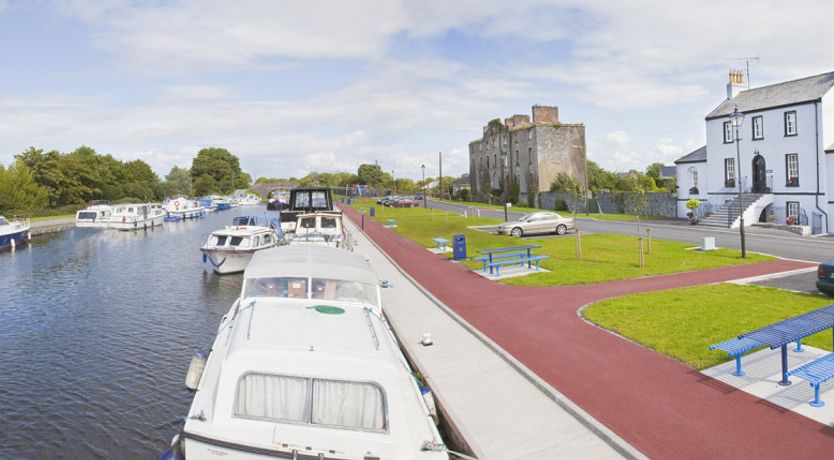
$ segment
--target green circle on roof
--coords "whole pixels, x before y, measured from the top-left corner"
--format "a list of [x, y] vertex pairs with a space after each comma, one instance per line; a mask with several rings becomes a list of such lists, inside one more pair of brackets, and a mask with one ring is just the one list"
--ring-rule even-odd
[[315, 306], [307, 307], [307, 309], [313, 309], [319, 313], [333, 315], [344, 314], [345, 310], [342, 308], [333, 306], [323, 305], [317, 305]]

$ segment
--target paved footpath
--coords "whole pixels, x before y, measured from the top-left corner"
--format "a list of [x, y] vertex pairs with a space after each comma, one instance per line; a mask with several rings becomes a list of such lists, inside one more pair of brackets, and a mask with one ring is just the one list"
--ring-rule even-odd
[[[650, 458], [829, 458], [834, 450], [834, 429], [778, 407], [703, 375], [691, 368], [587, 323], [578, 316], [577, 310], [588, 303], [625, 294], [682, 287], [756, 276], [807, 267], [807, 263], [783, 260], [694, 272], [610, 282], [587, 286], [553, 287], [528, 287], [501, 285], [437, 256], [369, 219], [365, 219], [365, 233], [412, 277], [441, 301], [564, 395]], [[360, 217], [352, 208], [344, 207], [345, 215], [358, 223]]]

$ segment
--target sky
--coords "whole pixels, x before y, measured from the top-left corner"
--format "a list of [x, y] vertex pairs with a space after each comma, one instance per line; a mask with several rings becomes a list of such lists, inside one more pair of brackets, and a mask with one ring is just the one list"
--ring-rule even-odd
[[760, 57], [749, 65], [752, 87], [834, 71], [834, 47], [828, 46], [832, 7], [825, 1], [683, 1], [515, 0], [511, 1], [359, 0], [128, 1], [124, 0], [0, 0], [0, 165], [30, 147], [68, 152], [83, 144], [123, 160], [144, 159], [162, 178], [173, 166], [188, 167], [200, 147], [222, 146], [240, 158], [241, 166], [254, 177], [300, 177], [312, 171], [355, 171], [360, 163], [377, 163], [397, 177], [420, 178], [423, 163], [428, 177], [437, 175], [438, 151], [443, 153], [444, 175], [458, 175], [468, 171], [468, 143], [479, 138], [488, 120], [530, 113], [532, 104], [558, 105], [560, 122], [585, 124], [588, 157], [610, 171], [644, 170], [651, 162], [669, 163], [704, 144], [704, 116], [725, 99], [728, 70], [745, 67], [744, 57]]

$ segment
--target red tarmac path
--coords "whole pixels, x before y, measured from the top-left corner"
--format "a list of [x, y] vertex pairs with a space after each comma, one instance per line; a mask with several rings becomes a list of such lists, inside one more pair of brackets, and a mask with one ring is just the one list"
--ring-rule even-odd
[[[595, 301], [631, 293], [661, 290], [723, 281], [807, 267], [807, 263], [786, 260], [580, 286], [556, 287], [527, 287], [503, 285], [486, 279], [464, 267], [433, 254], [411, 241], [366, 218], [365, 233], [405, 271], [440, 300], [555, 388], [650, 458], [831, 458], [834, 454], [834, 429], [779, 407], [703, 375], [679, 362], [632, 343], [585, 322], [577, 315], [577, 308]], [[354, 209], [344, 206], [345, 214], [358, 225], [361, 217]]]

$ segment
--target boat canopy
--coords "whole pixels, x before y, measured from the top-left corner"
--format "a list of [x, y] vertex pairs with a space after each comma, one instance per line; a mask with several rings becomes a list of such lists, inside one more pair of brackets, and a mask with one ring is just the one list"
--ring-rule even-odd
[[277, 247], [257, 252], [250, 262], [244, 274], [244, 278], [287, 277], [320, 278], [355, 281], [374, 285], [378, 284], [378, 278], [364, 256], [353, 252], [321, 246], [307, 245]]

